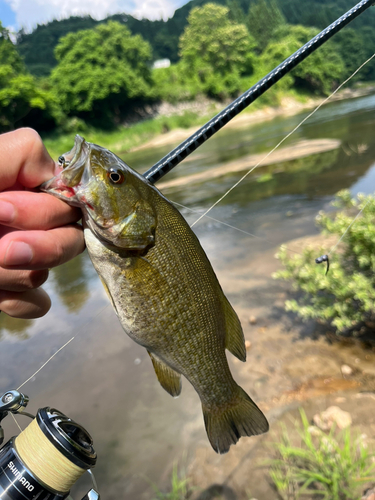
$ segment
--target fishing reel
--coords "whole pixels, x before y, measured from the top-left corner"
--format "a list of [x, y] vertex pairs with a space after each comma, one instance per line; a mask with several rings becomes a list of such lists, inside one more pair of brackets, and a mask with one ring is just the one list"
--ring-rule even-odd
[[[100, 500], [96, 484], [91, 468], [95, 466], [97, 457], [93, 445], [91, 436], [83, 427], [57, 410], [48, 407], [39, 409], [35, 417], [24, 411], [30, 399], [25, 395], [15, 390], [11, 390], [0, 396], [0, 500], [72, 500], [70, 496], [70, 488], [86, 471], [91, 475], [93, 487], [81, 500]], [[31, 418], [32, 422], [16, 437], [11, 439], [2, 447], [4, 439], [4, 432], [1, 426], [1, 422], [9, 413], [24, 415]]]

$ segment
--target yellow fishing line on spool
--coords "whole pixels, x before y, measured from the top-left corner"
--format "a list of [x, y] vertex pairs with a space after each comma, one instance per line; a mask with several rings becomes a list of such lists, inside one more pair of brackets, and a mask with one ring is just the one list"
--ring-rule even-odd
[[83, 474], [86, 470], [79, 467], [73, 463], [67, 458], [52, 444], [39, 427], [38, 423], [35, 418], [29, 425], [15, 440], [15, 447], [20, 457], [32, 473], [47, 486], [56, 491], [65, 493], [69, 491], [72, 486]]
[[22, 497], [26, 500], [49, 500], [57, 498], [64, 499], [68, 497], [70, 489], [73, 485], [86, 471], [90, 472], [94, 488], [90, 489], [83, 499], [99, 500], [100, 496], [91, 469], [95, 466], [97, 457], [90, 434], [79, 424], [59, 411], [50, 407], [40, 408], [35, 418], [31, 414], [24, 412], [30, 398], [16, 391], [12, 390], [0, 396], [0, 422], [10, 413], [23, 413], [33, 419], [29, 426], [16, 437], [11, 439], [2, 447], [4, 435], [0, 424], [0, 500], [18, 500]]

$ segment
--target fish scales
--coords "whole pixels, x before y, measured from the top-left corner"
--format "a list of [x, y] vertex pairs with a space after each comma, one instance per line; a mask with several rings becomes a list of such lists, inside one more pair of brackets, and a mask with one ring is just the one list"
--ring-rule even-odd
[[133, 340], [148, 349], [159, 383], [173, 396], [178, 396], [181, 390], [180, 374], [184, 375], [194, 387], [201, 400], [207, 434], [215, 451], [223, 453], [242, 436], [262, 433], [268, 431], [268, 423], [261, 411], [243, 390], [234, 381], [229, 368], [225, 352], [226, 348], [244, 362], [246, 354], [242, 329], [237, 316], [224, 294], [209, 261], [196, 236], [177, 209], [153, 186], [112, 153], [77, 136], [74, 148], [64, 156], [68, 165], [58, 176], [43, 185], [44, 190], [70, 203], [82, 208], [84, 216], [84, 231], [87, 248], [94, 266], [101, 279], [124, 330]]

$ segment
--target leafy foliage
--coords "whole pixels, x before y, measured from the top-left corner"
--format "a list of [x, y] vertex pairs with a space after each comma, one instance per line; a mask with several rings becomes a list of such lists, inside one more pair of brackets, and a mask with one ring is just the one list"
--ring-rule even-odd
[[[105, 23], [111, 20], [117, 21], [127, 26], [131, 33], [140, 35], [152, 46], [153, 59], [168, 58], [174, 63], [178, 61], [178, 41], [186, 26], [189, 13], [194, 8], [206, 4], [208, 0], [192, 0], [175, 11], [173, 17], [165, 21], [161, 20], [150, 21], [146, 19], [139, 20], [127, 14], [119, 14], [111, 16], [101, 21], [97, 21], [88, 16], [84, 17], [72, 17], [38, 26], [32, 33], [27, 33], [21, 30], [18, 35], [17, 45], [21, 54], [24, 58], [28, 69], [32, 74], [39, 76], [47, 76], [57, 62], [54, 56], [54, 49], [58, 43], [59, 39], [69, 33], [92, 28], [101, 23]], [[273, 10], [276, 6], [281, 12], [288, 24], [300, 24], [311, 27], [322, 29], [353, 6], [353, 0], [278, 0], [277, 5], [275, 0], [267, 0], [268, 10]], [[374, 46], [373, 27], [375, 23], [375, 9], [369, 9], [366, 14], [358, 17], [351, 25], [362, 39], [368, 52], [367, 58], [375, 51]], [[238, 23], [244, 23], [249, 11], [254, 5], [259, 4], [259, 0], [216, 0], [215, 3], [228, 6], [233, 20]], [[257, 38], [256, 29], [250, 27], [250, 32]], [[251, 15], [251, 21], [256, 25], [256, 18]], [[258, 34], [263, 39], [263, 31]], [[268, 34], [268, 25], [264, 26]], [[262, 13], [261, 22], [265, 16]], [[370, 73], [366, 78], [371, 79]]]
[[[286, 268], [274, 274], [277, 279], [292, 281], [294, 289], [301, 292], [298, 299], [286, 301], [286, 309], [295, 312], [304, 319], [315, 319], [321, 322], [334, 325], [339, 333], [351, 331], [358, 331], [366, 324], [373, 320], [375, 313], [375, 228], [373, 223], [375, 212], [375, 198], [371, 196], [358, 195], [357, 199], [352, 199], [349, 192], [345, 190], [338, 193], [334, 205], [341, 210], [333, 218], [323, 212], [319, 214], [317, 222], [326, 234], [332, 234], [337, 236], [337, 241], [345, 232], [345, 238], [343, 242], [344, 249], [340, 252], [336, 251], [331, 258], [329, 274], [325, 275], [323, 269], [315, 264], [315, 258], [327, 251], [323, 249], [309, 248], [304, 251], [303, 255], [297, 255], [291, 258], [284, 247], [277, 256]], [[362, 213], [352, 225], [353, 217], [363, 209]]]
[[[297, 66], [289, 75], [293, 78], [291, 84], [306, 90], [328, 95], [335, 88], [341, 80], [344, 73], [344, 63], [337, 51], [335, 45], [329, 41], [312, 54], [304, 61]], [[268, 71], [277, 65], [294, 52], [318, 33], [315, 29], [302, 26], [289, 26], [285, 25], [278, 29], [274, 36], [274, 41], [270, 42], [262, 54], [260, 58], [263, 65]]]
[[34, 77], [28, 73], [22, 59], [11, 41], [7, 30], [0, 25], [0, 131], [5, 131], [21, 125], [44, 123], [54, 123], [59, 115], [52, 95], [45, 89], [38, 85]]
[[[174, 102], [194, 99], [199, 93], [218, 99], [237, 96], [253, 85], [268, 72], [317, 33], [316, 28], [298, 25], [290, 26], [285, 22], [296, 22], [296, 12], [303, 6], [300, 18], [308, 24], [316, 20], [318, 24], [339, 14], [351, 6], [348, 0], [340, 0], [336, 3], [316, 0], [305, 0], [216, 0], [216, 5], [203, 0], [192, 0], [176, 11], [173, 17], [165, 21], [138, 20], [126, 14], [117, 14], [99, 22], [89, 17], [73, 17], [39, 26], [30, 35], [20, 30], [16, 47], [3, 29], [0, 36], [0, 130], [7, 130], [24, 125], [30, 125], [42, 130], [54, 128], [58, 125], [63, 132], [81, 130], [88, 126], [111, 128], [122, 123], [126, 115], [131, 114], [158, 100]], [[370, 12], [361, 18], [360, 30], [349, 28], [338, 34], [334, 42], [328, 42], [260, 98], [254, 106], [277, 105], [285, 93], [328, 94], [364, 60], [375, 51], [372, 24], [368, 21], [375, 16]], [[151, 70], [150, 60], [166, 56], [174, 63], [168, 68]], [[367, 65], [356, 78], [363, 80], [375, 79], [375, 65]], [[27, 70], [39, 75], [44, 75], [43, 79], [34, 79]], [[177, 54], [179, 44], [181, 59]], [[25, 57], [26, 67], [20, 54]]]
[[151, 56], [150, 46], [139, 35], [133, 36], [127, 28], [116, 22], [112, 21], [106, 24], [102, 24], [93, 29], [69, 34], [62, 38], [56, 48], [55, 54], [59, 64], [53, 71], [51, 75], [51, 81], [59, 97], [61, 105], [65, 113], [72, 115], [80, 114], [89, 118], [119, 120], [124, 109], [137, 99], [145, 99], [152, 97], [150, 71], [148, 66]]
[[309, 495], [309, 498], [318, 498], [326, 500], [352, 500], [361, 498], [361, 484], [375, 478], [375, 464], [372, 460], [374, 456], [363, 443], [361, 439], [353, 439], [350, 429], [346, 429], [342, 434], [335, 435], [335, 430], [331, 431], [328, 435], [314, 428], [316, 436], [313, 437], [305, 412], [300, 410], [302, 425], [298, 430], [301, 441], [300, 446], [294, 446], [288, 433], [284, 430], [281, 442], [275, 444], [278, 457], [271, 461], [270, 476], [281, 498], [285, 500], [296, 500], [302, 496]]
[[192, 9], [188, 19], [188, 25], [180, 38], [181, 62], [185, 69], [185, 73], [192, 78], [198, 77], [202, 90], [211, 96], [220, 96], [226, 93], [232, 95], [239, 91], [240, 85], [240, 75], [249, 74], [253, 71], [254, 54], [251, 52], [256, 43], [250, 36], [245, 25], [234, 23], [228, 15], [230, 9], [210, 3], [203, 7]]
[[285, 19], [279, 8], [275, 0], [271, 0], [269, 4], [266, 0], [258, 0], [251, 4], [247, 16], [247, 21], [246, 23], [249, 31], [256, 41], [259, 52], [262, 52], [271, 40], [276, 29], [286, 23]]

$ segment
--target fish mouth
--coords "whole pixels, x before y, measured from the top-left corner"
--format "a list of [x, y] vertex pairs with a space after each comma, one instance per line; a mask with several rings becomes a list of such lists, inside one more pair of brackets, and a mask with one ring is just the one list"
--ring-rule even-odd
[[78, 192], [80, 187], [88, 182], [91, 174], [90, 161], [90, 147], [83, 137], [76, 135], [73, 149], [61, 156], [59, 160], [63, 163], [64, 167], [58, 175], [42, 184], [40, 187], [41, 190], [61, 199], [71, 205], [82, 207], [85, 201], [78, 199]]

